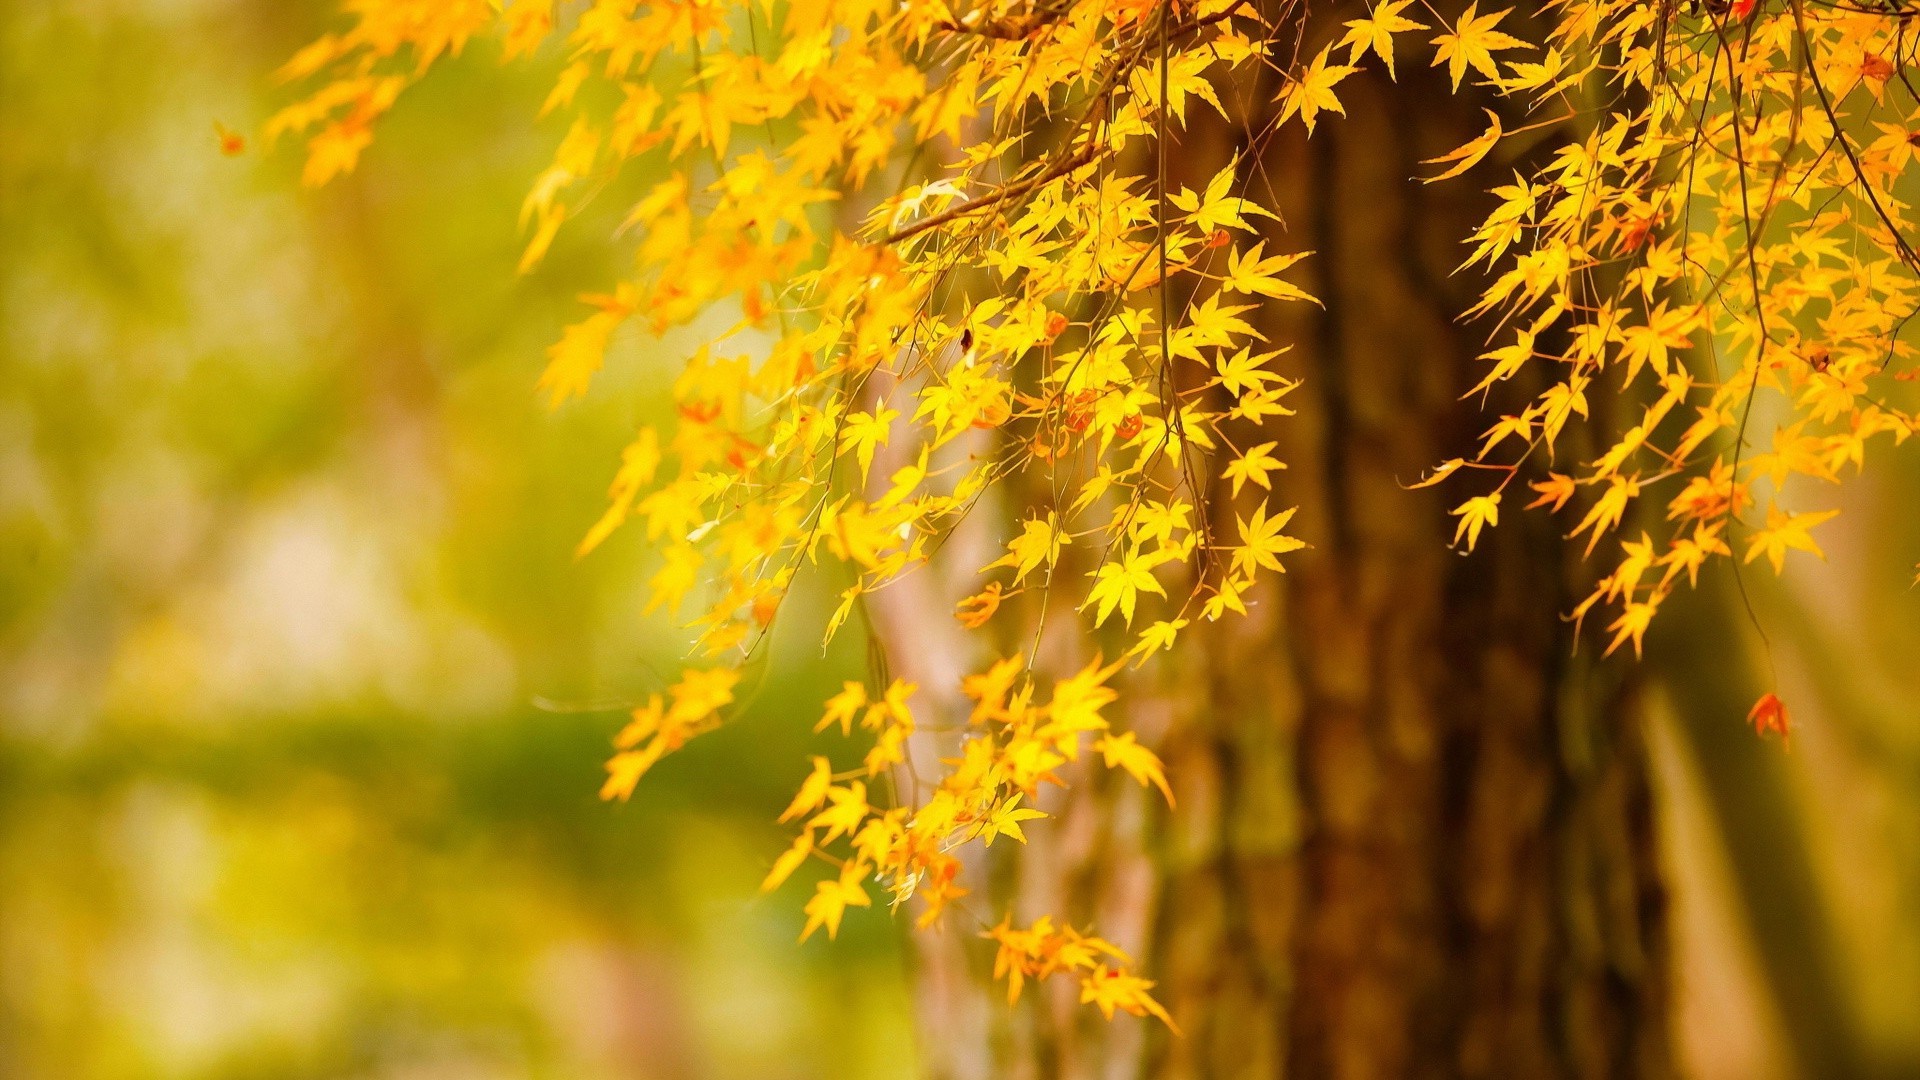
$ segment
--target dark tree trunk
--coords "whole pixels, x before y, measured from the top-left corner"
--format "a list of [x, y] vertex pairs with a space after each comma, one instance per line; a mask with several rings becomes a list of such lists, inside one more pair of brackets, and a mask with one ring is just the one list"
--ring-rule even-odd
[[[1294, 307], [1277, 340], [1296, 342], [1299, 415], [1276, 423], [1301, 536], [1312, 543], [1250, 623], [1221, 623], [1187, 684], [1208, 687], [1171, 738], [1176, 772], [1207, 773], [1214, 794], [1183, 833], [1196, 842], [1169, 863], [1162, 891], [1160, 965], [1170, 1003], [1195, 1029], [1169, 1046], [1164, 1075], [1365, 1077], [1650, 1077], [1667, 1072], [1663, 909], [1645, 755], [1631, 698], [1570, 653], [1562, 541], [1539, 521], [1516, 514], [1469, 558], [1447, 550], [1452, 529], [1441, 494], [1403, 488], [1434, 464], [1472, 447], [1479, 415], [1461, 402], [1483, 331], [1453, 320], [1472, 301], [1473, 281], [1449, 277], [1479, 210], [1470, 184], [1427, 187], [1410, 182], [1418, 163], [1471, 138], [1478, 121], [1446, 98], [1437, 78], [1408, 64], [1401, 86], [1360, 75], [1346, 84], [1349, 116], [1308, 139], [1296, 128], [1263, 158], [1287, 209], [1286, 246], [1318, 251], [1310, 277], [1325, 313]], [[1181, 942], [1186, 924], [1212, 940]]]

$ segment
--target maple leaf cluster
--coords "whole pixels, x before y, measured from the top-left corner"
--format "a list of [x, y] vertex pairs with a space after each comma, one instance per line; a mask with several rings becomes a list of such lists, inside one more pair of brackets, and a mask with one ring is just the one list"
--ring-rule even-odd
[[817, 731], [837, 726], [846, 735], [857, 726], [873, 736], [861, 769], [835, 775], [827, 757], [814, 757], [812, 770], [780, 820], [802, 820], [804, 828], [762, 884], [765, 890], [777, 888], [812, 855], [838, 867], [838, 882], [821, 881], [803, 938], [823, 922], [833, 936], [843, 902], [868, 903], [858, 881], [879, 880], [897, 905], [916, 895], [923, 901], [922, 927], [937, 921], [950, 903], [968, 892], [958, 881], [962, 866], [957, 850], [975, 839], [986, 847], [1002, 836], [1025, 843], [1021, 822], [1046, 816], [1032, 806], [1043, 783], [1061, 783], [1057, 771], [1089, 746], [1144, 785], [1152, 784], [1172, 799], [1159, 758], [1128, 733], [1115, 734], [1100, 711], [1118, 696], [1106, 684], [1121, 665], [1095, 663], [1055, 684], [1045, 702], [1038, 701], [1031, 678], [1020, 661], [1008, 659], [964, 680], [961, 690], [972, 703], [962, 754], [923, 802], [881, 808], [870, 805], [868, 782], [907, 762], [906, 744], [916, 728], [913, 700], [918, 687], [895, 679], [876, 700], [861, 682], [850, 682], [826, 703]]
[[[1539, 61], [1495, 66], [1477, 46], [1455, 46], [1453, 75], [1476, 69], [1494, 90], [1543, 118], [1584, 116], [1586, 137], [1563, 146], [1543, 165], [1493, 190], [1501, 202], [1471, 238], [1468, 263], [1497, 271], [1475, 312], [1497, 315], [1505, 332], [1473, 397], [1506, 382], [1544, 384], [1524, 407], [1499, 417], [1474, 459], [1450, 462], [1490, 476], [1494, 490], [1459, 507], [1468, 550], [1491, 499], [1545, 462], [1530, 508], [1584, 506], [1571, 532], [1590, 554], [1631, 518], [1643, 497], [1660, 493], [1665, 518], [1618, 542], [1618, 559], [1573, 614], [1612, 607], [1608, 652], [1641, 641], [1661, 603], [1712, 559], [1763, 560], [1780, 573], [1790, 550], [1822, 554], [1810, 531], [1837, 512], [1788, 508], [1794, 477], [1831, 485], [1862, 465], [1870, 443], [1906, 441], [1917, 419], [1889, 393], [1911, 374], [1912, 348], [1900, 332], [1920, 304], [1909, 206], [1895, 191], [1920, 139], [1920, 103], [1896, 73], [1907, 69], [1914, 47], [1898, 16], [1839, 6], [1783, 4], [1683, 7], [1605, 2], [1565, 4], [1544, 40]], [[1458, 33], [1484, 26], [1494, 49], [1532, 49], [1469, 11]], [[1602, 86], [1612, 95], [1599, 110], [1577, 105], [1576, 89]], [[1591, 422], [1590, 395], [1606, 389], [1612, 423]]]
[[[1501, 523], [1502, 496], [1517, 482], [1538, 495], [1524, 510], [1573, 514], [1587, 555], [1634, 522], [1574, 617], [1611, 611], [1609, 652], [1641, 641], [1663, 600], [1715, 558], [1782, 566], [1832, 512], [1787, 508], [1789, 480], [1834, 483], [1876, 443], [1905, 441], [1915, 417], [1892, 404], [1913, 352], [1899, 334], [1920, 301], [1903, 183], [1920, 140], [1920, 103], [1902, 78], [1915, 43], [1897, 14], [1840, 6], [1561, 0], [1537, 23], [1471, 4], [1455, 19], [1396, 0], [1337, 26], [1290, 4], [1229, 0], [1064, 0], [1060, 2], [592, 0], [561, 20], [550, 0], [348, 0], [352, 26], [301, 51], [281, 74], [322, 84], [268, 123], [266, 135], [306, 135], [309, 184], [354, 168], [378, 118], [436, 63], [485, 32], [516, 57], [557, 41], [566, 61], [540, 111], [567, 115], [567, 131], [521, 207], [529, 273], [588, 199], [633, 187], [623, 224], [635, 265], [559, 336], [539, 385], [556, 406], [587, 391], [615, 341], [691, 326], [701, 344], [677, 363], [673, 419], [637, 433], [581, 554], [633, 523], [655, 553], [648, 606], [689, 618], [707, 664], [640, 708], [619, 738], [603, 795], [623, 797], [662, 756], [720, 722], [740, 674], [801, 572], [847, 583], [821, 630], [830, 639], [869, 597], [926, 565], [963, 519], [1002, 501], [1018, 507], [954, 616], [966, 629], [1030, 641], [1046, 612], [1073, 614], [1120, 659], [1053, 680], [1010, 658], [932, 696], [898, 679], [851, 683], [827, 703], [820, 725], [869, 740], [861, 766], [842, 772], [820, 755], [783, 816], [801, 829], [764, 884], [822, 865], [801, 936], [837, 929], [873, 886], [920, 903], [925, 924], [962, 898], [964, 851], [1023, 833], [1040, 789], [1085, 752], [1174, 800], [1158, 756], [1102, 716], [1123, 663], [1147, 664], [1199, 621], [1245, 613], [1248, 592], [1295, 550], [1270, 423], [1288, 416], [1287, 343], [1266, 340], [1257, 308], [1315, 301], [1286, 274], [1310, 252], [1269, 250], [1276, 203], [1250, 150], [1195, 187], [1170, 182], [1165, 161], [1198, 109], [1248, 124], [1226, 93], [1266, 69], [1284, 80], [1251, 149], [1294, 122], [1310, 133], [1344, 113], [1341, 84], [1371, 64], [1391, 79], [1422, 61], [1491, 104], [1486, 131], [1431, 163], [1435, 183], [1501, 159], [1511, 173], [1462, 259], [1490, 282], [1472, 312], [1492, 328], [1486, 375], [1469, 393], [1499, 416], [1474, 456], [1441, 463], [1422, 484], [1468, 485], [1453, 542], [1469, 551]], [[1045, 918], [992, 931], [1013, 997], [1025, 979], [1070, 973], [1093, 1006], [1167, 1019], [1114, 947]], [[956, 757], [912, 763], [915, 731], [960, 730]], [[938, 764], [937, 783], [879, 783]], [[933, 699], [971, 702], [928, 722]]]

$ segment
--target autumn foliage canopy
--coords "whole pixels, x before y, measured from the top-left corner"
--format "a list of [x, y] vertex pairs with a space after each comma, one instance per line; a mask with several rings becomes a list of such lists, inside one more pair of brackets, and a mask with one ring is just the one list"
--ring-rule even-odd
[[[624, 798], [659, 759], [725, 719], [753, 655], [803, 572], [839, 593], [817, 631], [830, 639], [877, 593], [938, 558], [963, 522], [997, 531], [973, 593], [952, 613], [990, 657], [958, 687], [930, 688], [967, 706], [939, 711], [926, 690], [877, 672], [822, 702], [819, 730], [865, 740], [857, 765], [815, 756], [782, 818], [797, 831], [764, 888], [813, 870], [803, 934], [836, 933], [849, 909], [912, 901], [923, 927], [970, 903], [960, 870], [969, 848], [1025, 838], [1039, 789], [1086, 755], [1174, 800], [1159, 757], [1107, 718], [1126, 666], [1152, 664], [1197, 622], [1244, 615], [1249, 588], [1298, 548], [1271, 426], [1289, 417], [1288, 342], [1266, 338], [1248, 315], [1261, 305], [1317, 302], [1288, 272], [1315, 253], [1289, 249], [1260, 154], [1281, 128], [1340, 123], [1343, 82], [1369, 66], [1394, 79], [1428, 66], [1485, 109], [1485, 130], [1408, 183], [1485, 184], [1491, 208], [1458, 259], [1488, 283], [1467, 319], [1485, 330], [1484, 377], [1464, 395], [1489, 406], [1479, 449], [1405, 482], [1457, 491], [1455, 545], [1465, 554], [1512, 513], [1554, 514], [1594, 568], [1592, 593], [1572, 611], [1603, 651], [1638, 650], [1664, 602], [1716, 559], [1782, 571], [1834, 512], [1796, 507], [1784, 492], [1793, 476], [1835, 483], [1914, 431], [1906, 325], [1920, 302], [1909, 202], [1920, 121], [1909, 20], [1894, 3], [1564, 0], [1520, 10], [1385, 0], [1338, 21], [1290, 0], [764, 0], [602, 0], [557, 11], [551, 0], [347, 0], [342, 28], [299, 52], [280, 74], [302, 90], [263, 134], [304, 138], [310, 185], [354, 169], [382, 116], [439, 61], [486, 36], [508, 61], [549, 49], [565, 61], [539, 112], [567, 118], [553, 158], [524, 199], [525, 274], [587, 200], [633, 190], [617, 242], [634, 260], [553, 344], [539, 386], [556, 406], [587, 391], [616, 334], [692, 328], [702, 344], [676, 364], [673, 421], [638, 431], [582, 554], [624, 529], [643, 534], [656, 559], [648, 603], [698, 627], [697, 658], [618, 733], [603, 795]], [[981, 909], [1010, 996], [1053, 974], [1077, 980], [1085, 1003], [1171, 1021], [1119, 949], [1053, 916], [1022, 926]], [[1204, 113], [1245, 128], [1241, 154], [1202, 183], [1173, 182], [1167, 160]], [[1034, 662], [1042, 626], [1064, 620], [1106, 657], [1060, 673]], [[909, 766], [911, 736], [934, 726], [964, 732], [957, 757]], [[1784, 732], [1786, 710], [1769, 694], [1753, 722]]]

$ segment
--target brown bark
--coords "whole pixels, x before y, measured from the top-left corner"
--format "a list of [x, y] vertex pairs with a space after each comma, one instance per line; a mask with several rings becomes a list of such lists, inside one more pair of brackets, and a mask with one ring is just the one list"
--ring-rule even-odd
[[[1460, 489], [1405, 490], [1436, 462], [1470, 452], [1484, 423], [1475, 403], [1460, 403], [1488, 329], [1456, 322], [1478, 290], [1472, 276], [1453, 276], [1465, 238], [1484, 212], [1484, 184], [1417, 185], [1418, 162], [1460, 146], [1485, 124], [1477, 106], [1450, 98], [1443, 75], [1403, 59], [1398, 85], [1369, 71], [1341, 85], [1348, 118], [1329, 118], [1310, 139], [1296, 123], [1270, 148], [1239, 146], [1263, 121], [1190, 127], [1180, 153], [1181, 181], [1195, 187], [1238, 150], [1251, 192], [1270, 185], [1286, 215], [1268, 250], [1316, 250], [1302, 283], [1327, 306], [1286, 305], [1265, 327], [1304, 382], [1290, 401], [1300, 412], [1236, 442], [1280, 440], [1279, 500], [1300, 505], [1293, 531], [1311, 543], [1245, 618], [1196, 628], [1202, 639], [1129, 688], [1129, 724], [1162, 744], [1181, 804], [1149, 831], [1129, 827], [1146, 802], [1119, 784], [1062, 814], [1060, 841], [1022, 853], [1024, 906], [1071, 911], [1124, 944], [1145, 947], [1148, 971], [1185, 1032], [1180, 1038], [1131, 1021], [1111, 1027], [1056, 1000], [1023, 1048], [1021, 1075], [1083, 1077], [1655, 1077], [1669, 1075], [1665, 926], [1647, 764], [1632, 689], [1573, 645], [1566, 623], [1577, 561], [1546, 520], [1520, 513], [1518, 486], [1509, 492], [1506, 521], [1469, 557], [1448, 550]], [[1233, 537], [1225, 488], [1213, 494], [1217, 532]]]
[[[1185, 1034], [1124, 1017], [1110, 1025], [1076, 1003], [1063, 979], [1002, 1020], [996, 1075], [1040, 1078], [1645, 1078], [1669, 1076], [1665, 926], [1645, 744], [1622, 664], [1597, 664], [1560, 617], [1577, 600], [1578, 554], [1510, 488], [1501, 525], [1468, 557], [1448, 549], [1463, 485], [1414, 492], [1404, 487], [1440, 461], [1470, 453], [1485, 422], [1476, 402], [1461, 402], [1490, 328], [1455, 321], [1477, 294], [1476, 278], [1453, 273], [1485, 208], [1485, 183], [1416, 184], [1422, 161], [1462, 145], [1485, 125], [1477, 103], [1456, 98], [1423, 57], [1401, 58], [1397, 84], [1370, 69], [1341, 84], [1347, 118], [1324, 117], [1312, 138], [1295, 122], [1270, 146], [1246, 145], [1272, 115], [1279, 85], [1247, 87], [1235, 122], [1191, 118], [1170, 182], [1196, 188], [1238, 153], [1247, 190], [1284, 210], [1268, 251], [1315, 251], [1298, 280], [1326, 305], [1265, 305], [1269, 338], [1292, 348], [1280, 370], [1305, 381], [1288, 401], [1299, 411], [1235, 442], [1280, 441], [1276, 502], [1300, 506], [1290, 531], [1312, 544], [1252, 598], [1251, 615], [1192, 627], [1184, 648], [1124, 687], [1125, 723], [1166, 757], [1180, 806], [1170, 814], [1128, 781], [1092, 771], [1000, 875], [1020, 918], [1060, 913], [1135, 951]], [[1071, 614], [1059, 611], [1042, 658], [1061, 668], [1086, 660]], [[1226, 488], [1209, 499], [1216, 533], [1235, 538]], [[1315, 15], [1327, 27], [1358, 13], [1328, 9]]]
[[1248, 624], [1219, 626], [1193, 677], [1208, 687], [1169, 750], [1177, 769], [1210, 772], [1210, 813], [1179, 831], [1192, 839], [1163, 885], [1161, 969], [1171, 1005], [1194, 1026], [1189, 1039], [1170, 1043], [1161, 1072], [1167, 1076], [1440, 1077], [1649, 1077], [1666, 1073], [1664, 937], [1647, 772], [1631, 697], [1570, 652], [1562, 540], [1510, 506], [1508, 523], [1468, 558], [1452, 554], [1442, 495], [1401, 486], [1472, 445], [1477, 412], [1459, 402], [1482, 331], [1452, 319], [1471, 302], [1473, 281], [1448, 278], [1478, 209], [1471, 185], [1426, 187], [1409, 182], [1419, 162], [1469, 139], [1477, 124], [1428, 73], [1408, 70], [1400, 86], [1365, 76], [1347, 82], [1348, 120], [1290, 138], [1265, 157], [1288, 212], [1287, 246], [1317, 250], [1311, 287], [1326, 311], [1292, 311], [1280, 339], [1297, 342], [1300, 415], [1277, 424], [1301, 536], [1313, 544]]

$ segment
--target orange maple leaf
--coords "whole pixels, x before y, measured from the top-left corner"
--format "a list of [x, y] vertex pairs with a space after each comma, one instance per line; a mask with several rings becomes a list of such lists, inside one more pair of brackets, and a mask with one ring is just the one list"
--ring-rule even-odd
[[1747, 719], [1754, 727], [1756, 734], [1763, 737], [1774, 732], [1780, 733], [1785, 746], [1790, 733], [1790, 718], [1786, 706], [1774, 693], [1770, 692], [1760, 697], [1749, 713]]

